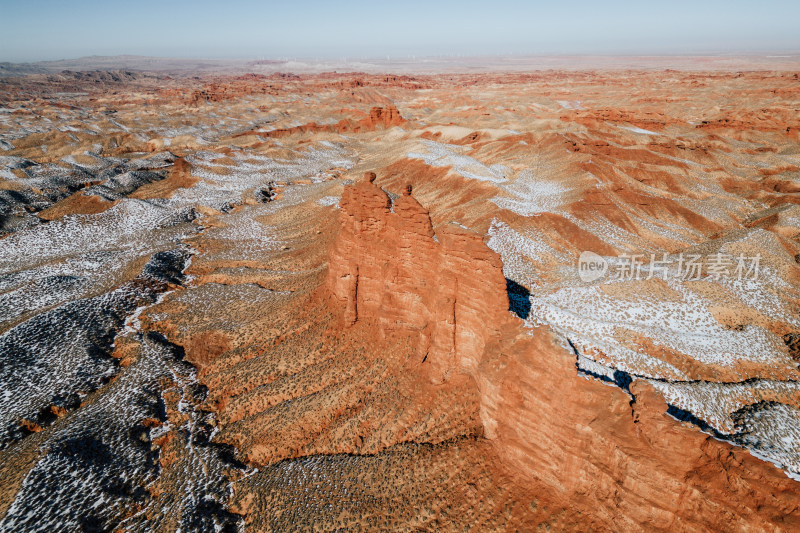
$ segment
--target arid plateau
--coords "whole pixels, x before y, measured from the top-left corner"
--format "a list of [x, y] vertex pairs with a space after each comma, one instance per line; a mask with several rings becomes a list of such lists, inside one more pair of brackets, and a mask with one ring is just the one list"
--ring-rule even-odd
[[9, 71], [0, 84], [0, 531], [799, 531], [800, 514], [800, 63], [743, 63], [740, 69], [696, 58], [690, 63], [647, 68], [616, 63], [522, 71], [443, 68], [438, 72], [358, 72], [256, 73], [120, 70]]

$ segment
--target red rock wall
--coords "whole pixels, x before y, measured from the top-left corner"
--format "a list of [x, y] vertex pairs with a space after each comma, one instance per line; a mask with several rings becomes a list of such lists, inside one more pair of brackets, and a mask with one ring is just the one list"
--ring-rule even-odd
[[796, 483], [773, 465], [755, 458], [748, 451], [718, 440], [668, 416], [663, 398], [644, 380], [631, 383], [631, 394], [592, 378], [578, 377], [574, 355], [557, 343], [548, 327], [525, 332], [509, 314], [505, 282], [499, 257], [486, 246], [478, 235], [449, 224], [437, 227], [436, 240], [428, 212], [409, 193], [392, 203], [369, 174], [363, 182], [345, 188], [341, 201], [341, 228], [330, 254], [327, 288], [343, 309], [346, 327], [363, 320], [376, 326], [376, 342], [371, 349], [381, 350], [380, 338], [390, 330], [407, 330], [416, 342], [416, 356], [434, 382], [442, 382], [455, 372], [469, 373], [475, 380], [462, 384], [465, 392], [473, 382], [480, 391], [480, 415], [485, 437], [491, 441], [501, 463], [495, 465], [516, 482], [517, 500], [546, 498], [553, 514], [568, 513], [571, 517], [563, 527], [569, 530], [787, 530], [800, 529], [800, 495]]
[[341, 201], [341, 229], [331, 251], [327, 284], [332, 295], [345, 308], [344, 319], [348, 326], [359, 320], [373, 320], [382, 336], [388, 330], [406, 330], [416, 339], [417, 357], [427, 365], [434, 381], [444, 381], [456, 369], [469, 372], [475, 370], [489, 338], [497, 333], [497, 325], [508, 319], [508, 302], [505, 279], [499, 257], [484, 244], [481, 236], [454, 225], [442, 227], [435, 236], [428, 213], [410, 194], [410, 189], [392, 205], [386, 193], [368, 179], [345, 189]]
[[715, 439], [689, 424], [679, 422], [666, 414], [667, 406], [662, 396], [648, 383], [638, 379], [630, 385], [631, 396], [619, 388], [576, 375], [575, 359], [563, 347], [554, 343], [550, 330], [545, 327], [517, 336], [510, 327], [489, 349], [476, 377], [482, 394], [482, 417], [486, 436], [491, 439], [506, 470], [532, 498], [545, 492], [559, 508], [577, 510], [581, 519], [567, 530], [592, 530], [591, 524], [605, 531], [797, 531], [800, 527], [800, 493], [797, 482], [771, 464], [753, 457], [747, 450]]

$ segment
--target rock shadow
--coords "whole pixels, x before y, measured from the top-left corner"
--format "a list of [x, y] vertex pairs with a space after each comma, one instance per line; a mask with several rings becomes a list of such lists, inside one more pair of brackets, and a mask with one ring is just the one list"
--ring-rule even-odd
[[531, 308], [530, 299], [530, 290], [513, 280], [506, 278], [506, 287], [509, 300], [509, 310], [521, 318], [526, 319], [529, 317]]

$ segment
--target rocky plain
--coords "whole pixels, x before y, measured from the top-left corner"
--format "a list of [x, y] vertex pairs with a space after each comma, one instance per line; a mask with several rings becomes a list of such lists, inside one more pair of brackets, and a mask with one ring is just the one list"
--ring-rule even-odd
[[[117, 70], [8, 73], [0, 81], [0, 531], [799, 531], [800, 514], [800, 64], [740, 69], [694, 59], [689, 68], [626, 68], [418, 73], [176, 73]], [[600, 270], [585, 274], [587, 256]]]

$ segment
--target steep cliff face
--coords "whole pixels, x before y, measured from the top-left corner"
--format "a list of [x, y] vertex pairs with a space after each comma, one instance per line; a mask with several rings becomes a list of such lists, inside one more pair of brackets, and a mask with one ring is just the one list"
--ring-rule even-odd
[[748, 451], [718, 440], [687, 423], [669, 417], [665, 400], [646, 380], [636, 380], [623, 388], [578, 375], [575, 356], [546, 326], [524, 331], [509, 313], [501, 260], [475, 234], [456, 226], [442, 225], [434, 232], [428, 212], [410, 195], [411, 187], [393, 202], [374, 182], [375, 175], [369, 172], [363, 181], [346, 188], [341, 199], [341, 227], [330, 254], [327, 288], [342, 312], [346, 329], [364, 331], [364, 321], [377, 332], [371, 349], [380, 351], [382, 339], [391, 331], [410, 332], [415, 356], [427, 373], [416, 376], [439, 383], [456, 374], [469, 374], [472, 378], [458, 386], [463, 393], [477, 386], [480, 398], [479, 414], [485, 438], [491, 442], [498, 460], [493, 466], [512, 479], [517, 500], [546, 501], [552, 515], [565, 514], [564, 529], [607, 528], [628, 531], [647, 529], [763, 529], [800, 528], [800, 499], [795, 482], [773, 465], [753, 457]]
[[507, 320], [508, 301], [505, 281], [499, 256], [488, 248], [478, 235], [455, 225], [449, 225], [434, 232], [428, 212], [411, 196], [411, 188], [407, 187], [405, 194], [392, 203], [388, 195], [373, 183], [375, 175], [369, 172], [364, 181], [345, 189], [341, 201], [341, 229], [331, 251], [327, 284], [332, 295], [345, 308], [344, 321], [349, 326], [359, 320], [374, 321], [382, 337], [389, 329], [409, 332], [416, 341], [416, 355], [425, 365], [434, 381], [444, 381], [456, 370], [470, 372], [476, 369], [488, 339], [497, 333], [497, 326]]
[[715, 530], [748, 531], [796, 530], [800, 525], [800, 496], [796, 483], [778, 468], [751, 455], [747, 450], [713, 438], [692, 425], [670, 417], [663, 397], [646, 380], [633, 380], [628, 392], [593, 378], [577, 376], [575, 358], [556, 342], [549, 328], [542, 327], [518, 336], [508, 329], [497, 343], [489, 346], [476, 378], [481, 390], [481, 415], [487, 437], [491, 439], [506, 472], [510, 473], [531, 499], [546, 492], [555, 506], [576, 511], [582, 517], [567, 529], [588, 530], [587, 523], [618, 531], [663, 530]]

